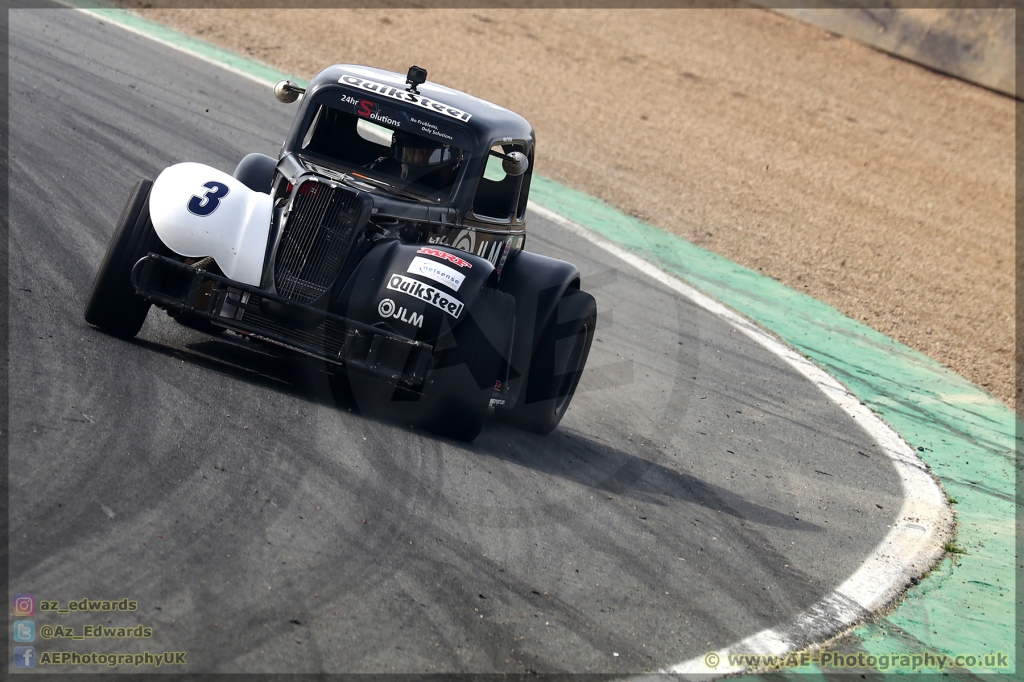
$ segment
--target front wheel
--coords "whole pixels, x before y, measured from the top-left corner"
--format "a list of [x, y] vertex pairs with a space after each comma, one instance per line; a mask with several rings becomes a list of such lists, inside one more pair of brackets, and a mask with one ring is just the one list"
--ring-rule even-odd
[[131, 282], [131, 271], [137, 261], [152, 252], [170, 256], [170, 251], [165, 247], [156, 234], [150, 219], [149, 200], [152, 181], [142, 180], [136, 184], [122, 213], [92, 287], [85, 309], [85, 318], [87, 322], [111, 334], [126, 338], [132, 338], [140, 331], [151, 304], [138, 296]]
[[553, 430], [567, 411], [585, 366], [595, 333], [597, 312], [596, 302], [591, 294], [575, 289], [569, 289], [564, 293], [550, 319], [541, 333], [532, 355], [525, 383], [513, 408], [495, 410], [496, 417], [502, 421], [539, 434], [546, 434]]

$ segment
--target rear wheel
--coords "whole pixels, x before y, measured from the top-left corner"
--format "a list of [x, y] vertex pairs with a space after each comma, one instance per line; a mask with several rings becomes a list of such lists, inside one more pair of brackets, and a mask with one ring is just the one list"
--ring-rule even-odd
[[85, 308], [85, 318], [87, 322], [108, 333], [127, 338], [133, 337], [140, 331], [151, 304], [138, 296], [131, 282], [131, 270], [137, 261], [151, 252], [167, 255], [171, 253], [155, 233], [149, 214], [149, 197], [153, 182], [142, 180], [136, 184], [122, 213], [96, 277]]
[[526, 381], [513, 408], [496, 410], [496, 417], [502, 421], [536, 433], [547, 434], [555, 428], [568, 409], [587, 361], [596, 326], [597, 306], [593, 296], [576, 288], [565, 292], [540, 336], [532, 355]]

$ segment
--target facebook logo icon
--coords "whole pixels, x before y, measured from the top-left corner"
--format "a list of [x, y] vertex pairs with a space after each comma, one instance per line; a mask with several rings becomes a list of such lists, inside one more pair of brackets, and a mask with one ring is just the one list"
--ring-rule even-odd
[[34, 647], [28, 646], [23, 646], [21, 647], [14, 647], [14, 666], [17, 668], [33, 668], [35, 664], [35, 654]]

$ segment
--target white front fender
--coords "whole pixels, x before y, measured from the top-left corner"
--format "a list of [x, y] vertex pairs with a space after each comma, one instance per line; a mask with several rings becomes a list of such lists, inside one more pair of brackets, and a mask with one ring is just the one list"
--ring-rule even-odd
[[202, 164], [188, 162], [167, 167], [155, 180], [150, 197], [150, 214], [155, 231], [163, 243], [174, 252], [187, 257], [211, 256], [228, 278], [259, 287], [272, 215], [272, 200], [270, 195], [254, 191], [226, 173]]

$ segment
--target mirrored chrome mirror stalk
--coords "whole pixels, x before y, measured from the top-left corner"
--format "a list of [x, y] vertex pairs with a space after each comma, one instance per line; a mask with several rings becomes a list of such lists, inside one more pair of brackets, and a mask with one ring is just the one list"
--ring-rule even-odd
[[282, 80], [277, 83], [274, 88], [275, 97], [282, 103], [291, 103], [296, 101], [300, 95], [305, 94], [305, 89], [300, 87], [295, 83], [289, 80]]
[[502, 168], [507, 175], [514, 176], [519, 176], [525, 173], [529, 169], [529, 164], [527, 156], [521, 152], [514, 151], [505, 155], [502, 162]]

